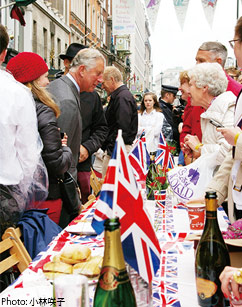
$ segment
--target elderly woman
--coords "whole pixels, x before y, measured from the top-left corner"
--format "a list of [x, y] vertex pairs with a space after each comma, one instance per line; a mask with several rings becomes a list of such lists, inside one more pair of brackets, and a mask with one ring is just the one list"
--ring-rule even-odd
[[185, 144], [190, 148], [194, 157], [196, 158], [205, 153], [217, 152], [216, 161], [216, 165], [221, 165], [225, 157], [232, 147], [226, 140], [222, 134], [216, 130], [215, 124], [222, 127], [233, 127], [234, 119], [234, 109], [236, 98], [232, 92], [225, 92], [227, 87], [228, 82], [225, 74], [221, 66], [216, 63], [202, 63], [195, 66], [195, 67], [188, 71], [188, 75], [190, 79], [189, 86], [190, 84], [189, 94], [191, 98], [191, 106], [200, 106], [204, 108], [205, 112], [201, 114], [200, 119], [202, 134], [202, 144], [199, 140], [197, 136], [187, 135], [184, 139]]

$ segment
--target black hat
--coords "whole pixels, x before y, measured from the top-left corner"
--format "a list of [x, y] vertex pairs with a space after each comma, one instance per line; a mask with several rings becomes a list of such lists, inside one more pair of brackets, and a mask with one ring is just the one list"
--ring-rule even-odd
[[175, 95], [176, 95], [178, 91], [178, 87], [171, 86], [167, 85], [162, 85], [162, 90], [166, 92], [170, 92], [174, 94]]
[[62, 60], [67, 59], [73, 59], [78, 52], [83, 49], [88, 48], [87, 46], [77, 43], [74, 43], [70, 44], [66, 51], [66, 54], [60, 54], [59, 56]]

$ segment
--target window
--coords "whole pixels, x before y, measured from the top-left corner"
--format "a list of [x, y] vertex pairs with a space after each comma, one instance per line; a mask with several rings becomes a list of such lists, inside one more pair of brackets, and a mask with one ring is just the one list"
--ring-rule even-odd
[[44, 51], [43, 57], [46, 62], [47, 62], [47, 29], [43, 28], [43, 37], [44, 45], [44, 49], [43, 53]]
[[92, 32], [96, 34], [96, 19], [95, 8], [93, 5], [92, 16]]
[[81, 0], [81, 8], [80, 17], [83, 22], [85, 22], [85, 0]]
[[61, 15], [64, 15], [64, 0], [58, 0], [57, 4], [56, 2], [57, 7], [56, 7]]
[[61, 58], [60, 60], [59, 56], [61, 53], [61, 41], [58, 37], [57, 39], [57, 50], [58, 64], [58, 69], [60, 69], [61, 65]]
[[100, 38], [100, 14], [98, 11], [97, 16], [97, 37]]
[[106, 0], [103, 0], [103, 6], [102, 6], [106, 11]]
[[111, 0], [108, 0], [108, 15], [112, 15], [111, 10]]
[[106, 46], [106, 23], [107, 22], [103, 21], [103, 42]]
[[34, 19], [33, 22], [33, 51], [34, 53], [38, 53], [37, 48], [37, 23]]
[[52, 67], [55, 67], [55, 48], [54, 35], [55, 34], [51, 33], [51, 43], [50, 58], [50, 62]]
[[88, 1], [87, 12], [87, 27], [90, 28], [91, 24], [91, 9], [90, 4]]

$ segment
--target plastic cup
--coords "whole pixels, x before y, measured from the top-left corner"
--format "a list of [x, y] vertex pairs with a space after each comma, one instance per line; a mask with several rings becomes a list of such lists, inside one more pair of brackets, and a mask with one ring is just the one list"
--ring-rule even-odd
[[[237, 307], [242, 307], [242, 299], [236, 300], [232, 291], [231, 284], [229, 283], [228, 287], [231, 294], [230, 299], [230, 306], [232, 307], [236, 306]], [[241, 297], [242, 290], [242, 286], [240, 283], [239, 285], [239, 289], [240, 297]]]
[[203, 203], [191, 203], [186, 205], [188, 209], [188, 213], [190, 222], [190, 229], [193, 230], [202, 230], [204, 226], [205, 212], [205, 204]]
[[55, 297], [56, 301], [56, 306], [61, 306], [59, 305], [60, 303], [62, 307], [89, 307], [89, 298], [88, 285], [88, 281], [87, 277], [80, 275], [76, 275], [72, 274], [68, 275], [66, 274], [58, 277], [54, 280]]

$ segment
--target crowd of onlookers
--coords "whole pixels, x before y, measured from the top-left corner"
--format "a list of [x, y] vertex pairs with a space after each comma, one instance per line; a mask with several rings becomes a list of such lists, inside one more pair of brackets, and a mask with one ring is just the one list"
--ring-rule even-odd
[[[38, 54], [30, 52], [21, 52], [8, 62], [6, 68], [0, 70], [1, 89], [0, 122], [1, 135], [0, 140], [0, 235], [8, 226], [16, 226], [27, 209], [45, 209], [49, 218], [63, 228], [80, 212], [82, 204], [86, 203], [91, 192], [90, 183], [91, 168], [93, 167], [98, 177], [104, 178], [115, 144], [118, 130], [121, 129], [127, 153], [131, 151], [135, 139], [145, 131], [148, 152], [156, 151], [161, 131], [167, 142], [175, 146], [179, 166], [188, 165], [206, 153], [216, 153], [216, 169], [212, 180], [206, 188], [217, 192], [219, 204], [223, 204], [231, 221], [242, 218], [242, 165], [241, 160], [242, 140], [241, 127], [242, 123], [241, 72], [236, 68], [224, 69], [227, 53], [226, 47], [218, 42], [205, 42], [199, 47], [195, 58], [197, 63], [193, 67], [180, 73], [180, 87], [162, 84], [160, 99], [152, 92], [145, 92], [137, 111], [137, 101], [124, 83], [121, 72], [114, 66], [105, 66], [104, 57], [98, 50], [74, 43], [69, 46], [65, 54], [60, 55], [66, 69], [50, 83], [48, 79], [48, 68], [45, 62]], [[63, 198], [62, 183], [67, 172], [79, 183], [81, 199], [78, 207], [70, 208]], [[239, 67], [242, 67], [242, 17], [236, 23], [234, 39], [229, 42], [234, 51]], [[0, 64], [2, 64], [6, 55], [9, 38], [4, 26], [0, 25]], [[100, 83], [109, 97], [105, 108], [95, 89]]]

